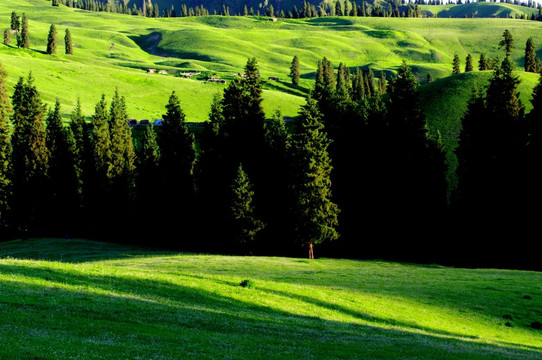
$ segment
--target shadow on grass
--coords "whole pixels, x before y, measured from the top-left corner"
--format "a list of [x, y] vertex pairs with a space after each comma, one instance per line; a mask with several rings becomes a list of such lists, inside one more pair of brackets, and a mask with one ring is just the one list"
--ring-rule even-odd
[[272, 81], [267, 81], [264, 87], [266, 89], [268, 89], [282, 92], [297, 96], [307, 96], [310, 92], [308, 89], [298, 86], [291, 84], [291, 82], [282, 81], [274, 81], [279, 83], [281, 85], [276, 84]]
[[[72, 357], [70, 351], [77, 351], [78, 358], [95, 358], [99, 350], [93, 340], [102, 333], [115, 340], [116, 351], [134, 359], [136, 354], [122, 353], [127, 349], [138, 349], [138, 356], [158, 358], [168, 358], [305, 359], [404, 359], [408, 358], [449, 360], [456, 359], [539, 359], [542, 353], [540, 349], [496, 343], [487, 344], [435, 334], [428, 335], [410, 331], [319, 319], [317, 312], [312, 316], [304, 316], [256, 303], [253, 299], [254, 289], [236, 289], [243, 297], [245, 291], [247, 300], [236, 299], [194, 286], [180, 285], [161, 280], [128, 276], [87, 274], [46, 267], [0, 264], [0, 274], [23, 276], [0, 281], [0, 303], [4, 315], [0, 320], [0, 338], [12, 339], [13, 333], [5, 325], [17, 324], [18, 339], [29, 339], [39, 330], [37, 342], [16, 341], [0, 352], [14, 351], [23, 346], [26, 354], [46, 358], [55, 350], [55, 356]], [[282, 297], [294, 297], [309, 304], [330, 308], [326, 302], [285, 292], [277, 292]], [[82, 343], [76, 350], [67, 345], [73, 343]], [[132, 334], [146, 334], [143, 339]], [[340, 307], [335, 307], [336, 311], [345, 311]], [[201, 356], [202, 352], [211, 356]], [[64, 341], [66, 346], [59, 346]]]
[[16, 240], [0, 243], [0, 259], [5, 258], [24, 259], [43, 260], [76, 263], [80, 263], [107, 260], [125, 259], [139, 257], [145, 257], [171, 255], [178, 255], [179, 252], [146, 247], [106, 242], [88, 240], [70, 239], [29, 239], [25, 240]]

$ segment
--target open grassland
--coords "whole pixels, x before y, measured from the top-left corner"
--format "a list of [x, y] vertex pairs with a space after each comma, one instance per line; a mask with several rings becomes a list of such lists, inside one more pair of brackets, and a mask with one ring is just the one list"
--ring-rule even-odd
[[478, 18], [501, 17], [499, 18], [513, 17], [525, 15], [529, 18], [533, 14], [538, 15], [538, 9], [504, 3], [480, 2], [472, 2], [472, 3], [457, 5], [450, 4], [446, 5], [420, 5], [420, 9], [425, 10], [440, 17], [445, 18], [451, 17], [453, 18], [474, 17]]
[[[542, 274], [534, 272], [481, 269], [462, 269], [371, 261], [321, 259], [310, 261], [305, 259], [187, 254], [131, 248], [125, 246], [78, 240], [45, 239], [0, 243], [0, 358], [5, 359], [253, 359], [463, 359], [540, 359], [542, 355], [542, 331], [532, 328], [533, 322], [542, 321]], [[238, 286], [245, 279], [251, 280], [252, 287]]]
[[[0, 60], [9, 74], [8, 85], [13, 86], [19, 77], [32, 72], [45, 101], [51, 105], [57, 96], [62, 100], [66, 117], [70, 113], [77, 98], [81, 98], [85, 114], [89, 117], [103, 92], [110, 99], [116, 87], [126, 97], [130, 116], [140, 119], [160, 119], [170, 91], [174, 90], [179, 94], [189, 121], [206, 121], [212, 96], [223, 89], [225, 85], [209, 84], [199, 80], [173, 77], [180, 70], [197, 70], [231, 79], [230, 74], [242, 71], [248, 57], [256, 57], [261, 69], [262, 77], [277, 76], [279, 81], [268, 81], [264, 88], [264, 106], [268, 117], [279, 107], [285, 116], [295, 116], [307, 93], [312, 87], [317, 61], [325, 56], [337, 66], [341, 61], [352, 68], [370, 66], [376, 71], [394, 72], [404, 58], [421, 80], [430, 72], [435, 78], [447, 77], [451, 72], [452, 57], [457, 53], [463, 60], [470, 52], [476, 61], [481, 51], [490, 56], [503, 55], [497, 45], [504, 30], [510, 29], [518, 49], [512, 55], [518, 68], [523, 65], [523, 47], [527, 38], [533, 36], [538, 49], [542, 49], [542, 22], [502, 19], [420, 19], [398, 18], [325, 18], [290, 20], [270, 22], [263, 18], [209, 16], [205, 17], [155, 19], [107, 13], [96, 13], [62, 7], [53, 8], [47, 0], [1, 0], [0, 5], [0, 22], [8, 28], [11, 11], [29, 15], [31, 50], [16, 49], [14, 35], [11, 46], [0, 45]], [[289, 65], [294, 55], [298, 55], [301, 63], [302, 79], [300, 86], [294, 87], [288, 82]], [[57, 27], [59, 43], [58, 55], [45, 55], [47, 33], [52, 23]], [[63, 33], [68, 26], [73, 35], [74, 56], [63, 55]], [[148, 68], [168, 70], [171, 75], [145, 74]]]

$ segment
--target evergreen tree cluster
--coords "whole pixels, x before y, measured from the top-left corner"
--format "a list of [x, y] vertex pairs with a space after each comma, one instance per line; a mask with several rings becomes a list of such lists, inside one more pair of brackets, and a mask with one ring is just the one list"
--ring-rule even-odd
[[[458, 222], [474, 236], [480, 239], [479, 246], [487, 247], [487, 260], [490, 264], [496, 260], [514, 265], [531, 266], [537, 261], [528, 251], [530, 237], [535, 228], [539, 212], [535, 209], [542, 196], [539, 190], [540, 176], [537, 170], [541, 157], [539, 142], [540, 112], [540, 94], [542, 87], [542, 79], [533, 92], [533, 110], [525, 116], [525, 109], [519, 98], [518, 88], [520, 81], [513, 71], [514, 67], [510, 58], [513, 48], [513, 40], [510, 32], [505, 31], [501, 44], [505, 51], [505, 57], [495, 68], [488, 87], [473, 94], [463, 118], [459, 146], [456, 151], [459, 161], [458, 173], [459, 177], [459, 187], [452, 206]], [[493, 238], [513, 239], [514, 244], [504, 243], [501, 248], [494, 246]]]
[[[4, 29], [4, 45], [11, 45], [11, 35], [15, 33], [17, 41], [16, 45], [19, 48], [30, 49], [30, 39], [28, 27], [28, 19], [24, 12], [21, 19], [14, 10], [11, 14], [10, 29]], [[57, 32], [56, 27], [53, 23], [50, 27], [48, 35], [46, 53], [50, 55], [56, 54], [57, 50]], [[65, 53], [69, 55], [73, 54], [73, 47], [70, 30], [66, 27], [64, 40], [65, 44]], [[60, 1], [62, 0], [55, 0]]]
[[[130, 8], [125, 1], [87, 0], [52, 0], [52, 5], [57, 7], [61, 4], [69, 7], [101, 12], [109, 12], [150, 17], [180, 17], [218, 15], [227, 16], [263, 16], [285, 18], [310, 18], [330, 16], [391, 17], [434, 17], [429, 11], [422, 11], [418, 5], [444, 5], [443, 0], [417, 0], [413, 1], [401, 0], [389, 0], [382, 2], [373, 1], [369, 2], [364, 0], [358, 5], [355, 0], [337, 0], [333, 2], [322, 2], [316, 5], [304, 0], [299, 8], [294, 4], [291, 9], [279, 8], [280, 4], [275, 4], [276, 8], [268, 3], [255, 9], [246, 5], [237, 12], [230, 12], [230, 7], [224, 3], [220, 8], [210, 9], [206, 8], [201, 4], [191, 8], [182, 2], [180, 8], [176, 11], [174, 5], [167, 9], [160, 10], [158, 4], [148, 0], [141, 2], [134, 2]], [[516, 18], [542, 21], [542, 5], [535, 1], [521, 2], [517, 0], [506, 0], [505, 2], [528, 7], [540, 9], [538, 16], [533, 13], [530, 17], [524, 14], [515, 14]], [[456, 4], [462, 4], [463, 0], [458, 0]], [[472, 1], [466, 0], [465, 4]]]
[[[325, 57], [317, 63], [315, 87], [294, 121], [286, 123], [278, 110], [270, 121], [265, 119], [262, 104], [262, 88], [256, 58], [247, 59], [244, 78], [238, 77], [214, 97], [205, 127], [197, 137], [189, 130], [179, 97], [173, 91], [165, 107], [162, 127], [148, 126], [137, 140], [129, 127], [125, 99], [116, 91], [109, 104], [103, 94], [88, 123], [78, 102], [69, 126], [63, 125], [59, 100], [51, 110], [44, 107], [31, 75], [17, 82], [10, 103], [5, 84], [5, 71], [0, 70], [0, 231], [12, 236], [62, 235], [93, 237], [117, 241], [142, 242], [187, 250], [293, 255], [308, 251], [312, 258], [314, 246], [327, 255], [398, 260], [460, 263], [471, 256], [475, 264], [499, 265], [522, 261], [521, 266], [530, 266], [528, 256], [494, 246], [493, 236], [508, 235], [518, 244], [537, 221], [538, 212], [532, 210], [540, 200], [538, 165], [541, 158], [540, 134], [542, 79], [533, 93], [533, 111], [526, 115], [517, 93], [519, 79], [513, 74], [511, 34], [503, 34], [505, 59], [497, 63], [488, 88], [474, 94], [463, 119], [459, 145], [458, 190], [449, 198], [443, 147], [428, 136], [426, 120], [417, 96], [418, 80], [404, 61], [393, 78], [381, 71], [378, 81], [370, 68], [352, 70], [342, 62], [336, 67]], [[475, 234], [485, 249], [475, 249], [463, 234]], [[435, 245], [447, 246], [444, 252]]]

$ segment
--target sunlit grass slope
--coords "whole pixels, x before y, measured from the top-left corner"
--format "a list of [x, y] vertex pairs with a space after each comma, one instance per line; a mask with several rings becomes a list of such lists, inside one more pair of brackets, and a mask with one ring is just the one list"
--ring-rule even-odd
[[[81, 97], [85, 114], [89, 117], [103, 92], [110, 99], [116, 87], [126, 97], [130, 117], [154, 119], [161, 117], [169, 94], [174, 90], [179, 94], [189, 122], [206, 120], [213, 94], [223, 89], [225, 85], [207, 84], [201, 81], [176, 78], [171, 75], [145, 74], [148, 68], [164, 69], [173, 73], [182, 70], [196, 70], [214, 72], [223, 77], [242, 71], [248, 57], [256, 57], [263, 77], [278, 76], [279, 82], [271, 81], [265, 85], [264, 106], [268, 116], [280, 106], [285, 116], [295, 116], [313, 82], [317, 61], [325, 56], [336, 66], [342, 61], [352, 68], [370, 65], [375, 71], [394, 72], [404, 58], [421, 80], [430, 72], [435, 79], [450, 75], [452, 59], [456, 52], [463, 60], [469, 52], [476, 58], [483, 51], [489, 56], [503, 55], [497, 46], [504, 29], [510, 29], [518, 49], [512, 54], [517, 66], [523, 65], [523, 47], [527, 38], [533, 36], [538, 49], [542, 48], [542, 22], [505, 19], [417, 19], [395, 18], [331, 18], [305, 19], [271, 22], [264, 18], [226, 17], [219, 16], [157, 19], [106, 13], [96, 13], [50, 5], [47, 0], [1, 0], [0, 7], [0, 29], [8, 27], [11, 11], [29, 15], [31, 50], [17, 49], [13, 46], [0, 45], [0, 61], [9, 73], [8, 84], [12, 87], [19, 77], [32, 72], [45, 101], [51, 105], [58, 96], [63, 103], [65, 115], [70, 114], [77, 97]], [[45, 55], [47, 34], [51, 23], [57, 26], [59, 45], [58, 56]], [[303, 80], [298, 88], [289, 84], [289, 66], [294, 55], [299, 55]], [[75, 53], [72, 57], [63, 54], [63, 33], [68, 26], [71, 30]]]
[[432, 14], [435, 14], [439, 17], [446, 17], [459, 18], [475, 16], [477, 18], [483, 18], [498, 17], [503, 18], [520, 16], [524, 15], [530, 18], [531, 14], [538, 15], [538, 9], [522, 6], [504, 3], [482, 2], [472, 2], [467, 4], [453, 5], [453, 4], [433, 6], [434, 5], [421, 5], [421, 10], [426, 10]]
[[[542, 274], [533, 272], [494, 270], [471, 270], [381, 262], [321, 259], [310, 261], [305, 259], [184, 254], [136, 249], [125, 246], [78, 240], [49, 240], [9, 241], [0, 245], [0, 358], [5, 359], [299, 359], [481, 359], [540, 359], [542, 355], [542, 331], [531, 328], [534, 321], [542, 321]], [[238, 286], [245, 279], [253, 281], [251, 289]]]

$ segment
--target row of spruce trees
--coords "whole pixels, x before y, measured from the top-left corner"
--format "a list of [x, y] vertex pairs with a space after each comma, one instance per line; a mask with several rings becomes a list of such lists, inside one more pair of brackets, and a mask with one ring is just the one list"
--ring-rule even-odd
[[[540, 201], [540, 134], [542, 81], [533, 91], [533, 110], [526, 116], [517, 91], [518, 83], [507, 48], [506, 57], [494, 71], [489, 86], [474, 93], [464, 118], [457, 154], [459, 161], [457, 190], [449, 197], [443, 147], [428, 137], [427, 125], [417, 97], [417, 80], [405, 62], [387, 83], [385, 91], [358, 96], [359, 83], [342, 63], [337, 72], [327, 58], [319, 60], [314, 88], [295, 121], [287, 124], [278, 113], [266, 122], [262, 106], [262, 87], [255, 58], [246, 63], [246, 78], [237, 78], [212, 101], [209, 119], [198, 139], [189, 131], [179, 98], [173, 92], [166, 107], [163, 127], [146, 127], [142, 139], [136, 141], [128, 125], [125, 99], [116, 92], [109, 105], [103, 95], [88, 124], [77, 105], [68, 128], [62, 125], [60, 104], [47, 111], [30, 76], [17, 82], [10, 102], [2, 71], [0, 90], [0, 210], [4, 238], [18, 236], [80, 236], [164, 246], [187, 250], [277, 254], [298, 254], [319, 243], [317, 254], [482, 265], [537, 266], [536, 255], [529, 247], [540, 214], [535, 205]], [[499, 242], [505, 236], [509, 242]]]
[[[97, 0], [52, 0], [52, 5], [57, 7], [61, 4], [71, 7], [94, 11], [101, 11], [158, 18], [159, 17], [179, 17], [215, 15], [230, 16], [264, 16], [284, 18], [310, 18], [332, 16], [389, 17], [430, 17], [434, 15], [429, 12], [421, 10], [417, 5], [443, 5], [442, 0], [430, 1], [408, 1], [391, 0], [383, 2], [371, 2], [363, 1], [357, 5], [356, 1], [338, 0], [334, 2], [322, 2], [317, 6], [304, 0], [299, 9], [294, 3], [291, 9], [274, 9], [272, 4], [257, 8], [244, 6], [242, 12], [230, 13], [230, 7], [224, 3], [220, 9], [207, 9], [202, 4], [192, 7], [182, 3], [177, 11], [174, 5], [167, 9], [161, 11], [157, 3], [146, 3], [140, 7], [135, 1], [131, 8], [123, 1], [116, 2]], [[534, 1], [524, 2], [507, 0], [507, 2], [539, 9], [538, 16], [533, 13], [529, 18], [524, 14], [515, 16], [523, 19], [542, 20], [542, 7]], [[462, 0], [458, 0], [456, 4], [462, 4]], [[469, 0], [463, 2], [469, 4]]]

